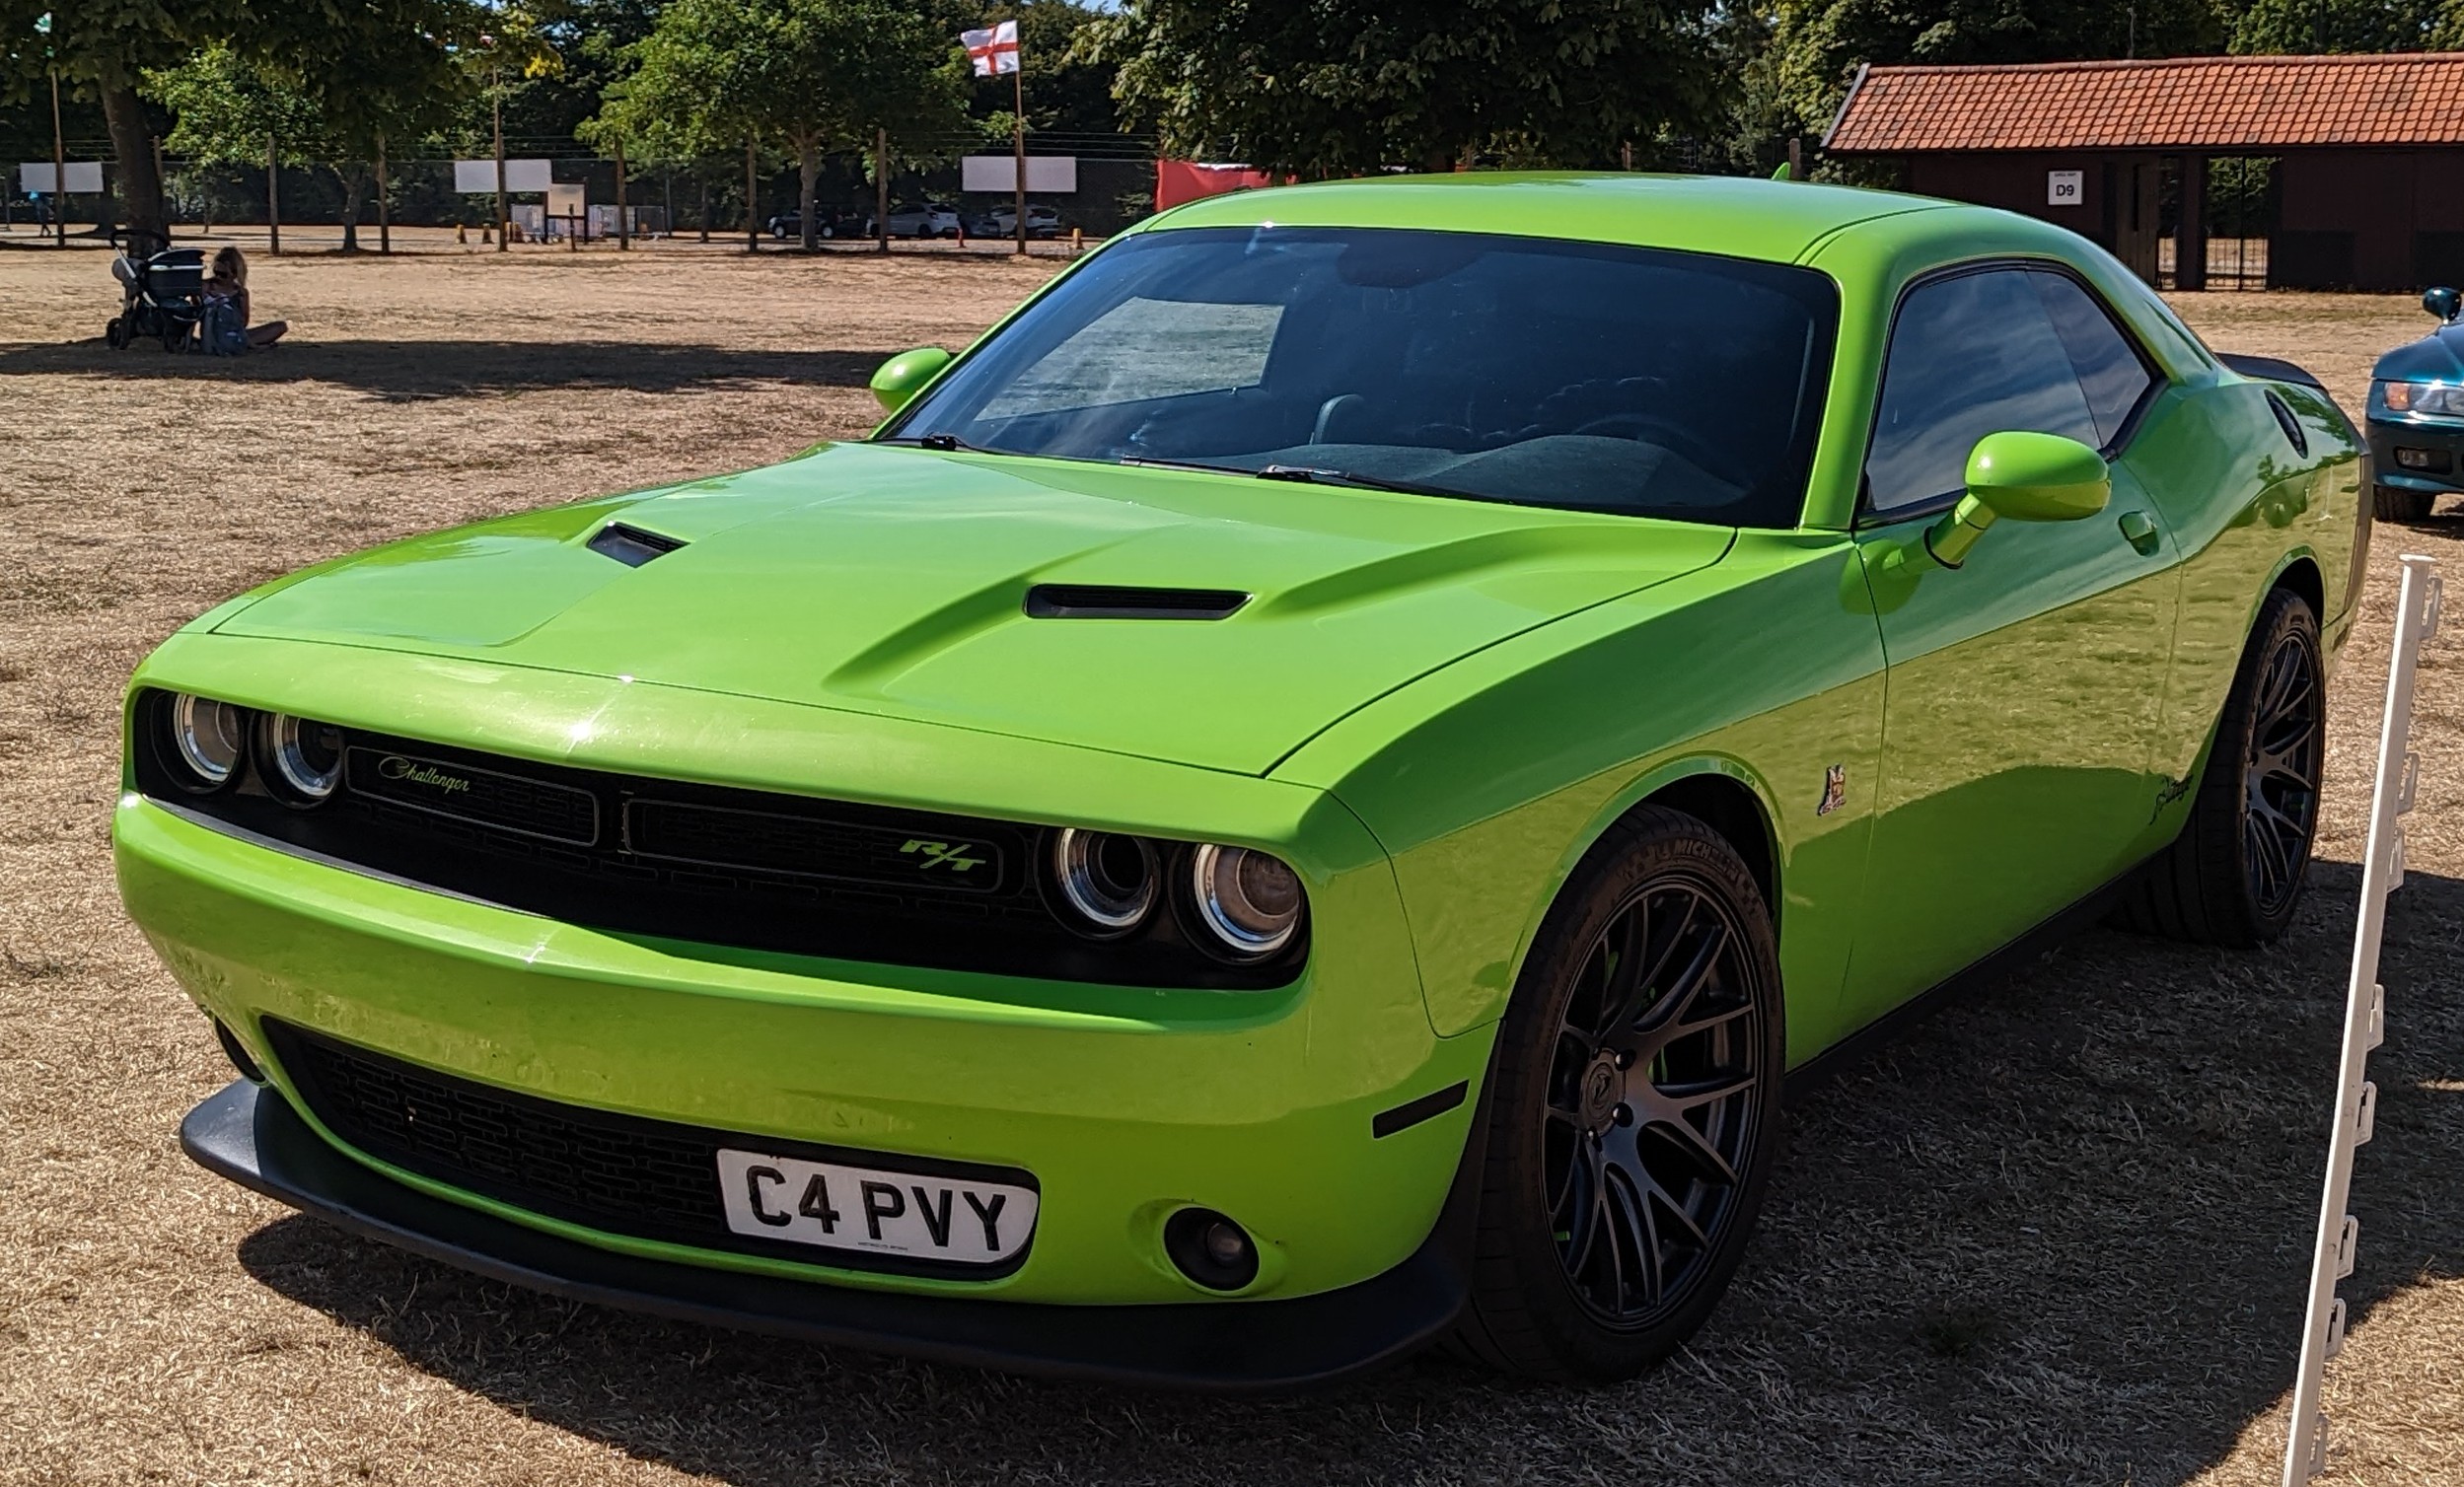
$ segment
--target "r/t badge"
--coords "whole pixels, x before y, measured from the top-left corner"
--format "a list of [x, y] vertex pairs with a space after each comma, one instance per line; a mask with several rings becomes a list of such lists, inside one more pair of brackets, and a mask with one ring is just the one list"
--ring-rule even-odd
[[1817, 816], [1828, 815], [1845, 805], [1846, 785], [1846, 773], [1844, 764], [1835, 763], [1827, 766], [1822, 797], [1817, 809]]

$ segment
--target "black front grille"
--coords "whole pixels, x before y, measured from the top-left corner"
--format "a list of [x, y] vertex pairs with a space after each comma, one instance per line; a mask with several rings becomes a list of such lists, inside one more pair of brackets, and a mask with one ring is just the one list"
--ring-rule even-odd
[[982, 1279], [1008, 1273], [1024, 1262], [1025, 1248], [996, 1265], [966, 1265], [764, 1240], [728, 1230], [718, 1184], [717, 1152], [732, 1148], [874, 1168], [1034, 1189], [1035, 1179], [1024, 1170], [861, 1152], [634, 1117], [556, 1102], [463, 1080], [266, 1018], [262, 1025], [269, 1046], [316, 1117], [352, 1148], [401, 1169], [539, 1214], [605, 1232], [718, 1250], [766, 1255], [834, 1267]]
[[[624, 936], [841, 959], [1126, 985], [1256, 991], [1289, 984], [1306, 958], [1306, 931], [1272, 960], [1242, 964], [1214, 958], [1190, 937], [1174, 912], [1157, 913], [1135, 937], [1092, 941], [1052, 909], [1040, 883], [1051, 840], [1047, 829], [1018, 823], [606, 772], [502, 756], [346, 728], [343, 785], [326, 805], [299, 811], [266, 793], [253, 772], [208, 795], [187, 791], [162, 757], [160, 705], [138, 708], [137, 784], [150, 798], [299, 851], [425, 887]], [[1176, 880], [1186, 876], [1186, 848], [1165, 865]]]

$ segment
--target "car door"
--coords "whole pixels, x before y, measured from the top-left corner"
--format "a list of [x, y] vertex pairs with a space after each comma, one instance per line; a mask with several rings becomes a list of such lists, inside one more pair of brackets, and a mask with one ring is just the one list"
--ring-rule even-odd
[[1984, 435], [2012, 429], [2064, 434], [2116, 458], [2157, 386], [2155, 370], [2085, 284], [2047, 264], [1969, 265], [1920, 281], [1903, 296], [1888, 346], [1857, 539], [1880, 615], [1887, 664], [1884, 753], [1865, 899], [1847, 988], [1850, 1021], [1867, 1020], [1960, 969], [2087, 894], [2124, 869], [2158, 795], [2150, 759], [2166, 687], [2177, 610], [2178, 555], [2155, 506], [2123, 463], [2113, 463], [2113, 498], [2103, 514], [2064, 523], [1998, 523], [1953, 571], [1927, 557], [1923, 533], [1961, 495], [1968, 453]]

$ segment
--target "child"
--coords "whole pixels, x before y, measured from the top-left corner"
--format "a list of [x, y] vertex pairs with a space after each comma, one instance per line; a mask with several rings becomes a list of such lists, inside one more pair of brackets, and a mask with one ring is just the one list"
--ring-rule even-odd
[[211, 264], [211, 273], [203, 287], [208, 296], [220, 295], [232, 299], [236, 305], [251, 348], [257, 349], [272, 345], [288, 330], [287, 321], [276, 321], [248, 326], [251, 316], [251, 301], [247, 283], [247, 266], [244, 256], [237, 248], [227, 246], [216, 251]]

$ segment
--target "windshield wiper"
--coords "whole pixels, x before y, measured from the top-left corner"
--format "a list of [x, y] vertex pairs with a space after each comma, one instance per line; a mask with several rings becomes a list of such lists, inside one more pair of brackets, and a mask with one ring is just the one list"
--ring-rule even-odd
[[895, 436], [870, 441], [882, 445], [908, 445], [934, 452], [960, 452], [998, 455], [1007, 455], [1015, 452], [973, 446], [947, 433], [932, 433], [919, 436]]
[[1474, 500], [1493, 499], [1458, 489], [1359, 473], [1341, 469], [1302, 465], [1268, 464], [1255, 471], [1256, 478], [1305, 483], [1345, 485], [1392, 492]]

